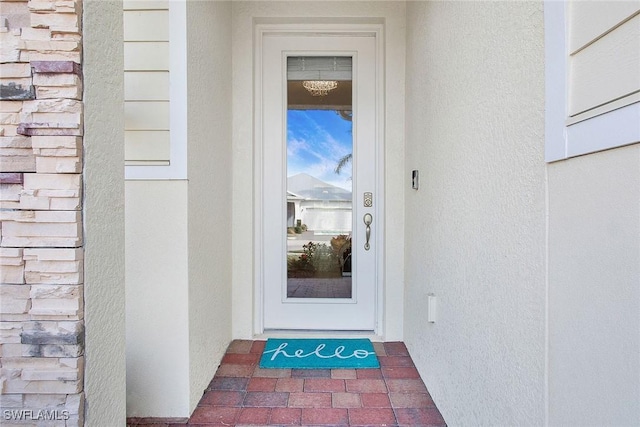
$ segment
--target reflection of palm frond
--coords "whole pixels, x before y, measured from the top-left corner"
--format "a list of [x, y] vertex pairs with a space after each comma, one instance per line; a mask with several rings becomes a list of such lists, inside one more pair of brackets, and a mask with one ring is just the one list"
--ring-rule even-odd
[[336, 110], [337, 114], [343, 119], [351, 122], [352, 120], [353, 114], [352, 110]]
[[342, 157], [339, 161], [334, 170], [336, 174], [340, 174], [342, 170], [352, 159], [352, 153], [351, 153]]

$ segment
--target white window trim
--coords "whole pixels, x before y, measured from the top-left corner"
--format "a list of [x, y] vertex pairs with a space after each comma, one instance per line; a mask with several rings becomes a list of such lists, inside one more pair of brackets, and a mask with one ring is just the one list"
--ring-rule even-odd
[[125, 165], [125, 180], [182, 180], [187, 179], [187, 34], [186, 1], [169, 1], [169, 14], [170, 84], [170, 158], [169, 165], [151, 165], [147, 166], [133, 165]]
[[567, 1], [544, 0], [545, 52], [545, 161], [551, 162], [640, 142], [640, 102], [636, 102], [578, 122], [568, 125], [568, 81], [569, 73], [568, 62]]

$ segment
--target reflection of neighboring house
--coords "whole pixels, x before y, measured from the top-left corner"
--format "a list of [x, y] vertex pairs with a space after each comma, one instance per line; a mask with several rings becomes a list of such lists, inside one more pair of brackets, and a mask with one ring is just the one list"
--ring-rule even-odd
[[294, 226], [298, 220], [307, 225], [308, 229], [320, 234], [328, 233], [333, 234], [351, 232], [352, 216], [352, 193], [347, 190], [322, 181], [307, 174], [302, 173], [287, 178], [287, 226]]
[[287, 191], [287, 227], [295, 227], [297, 219], [301, 219], [301, 203], [304, 199], [304, 198], [290, 191]]

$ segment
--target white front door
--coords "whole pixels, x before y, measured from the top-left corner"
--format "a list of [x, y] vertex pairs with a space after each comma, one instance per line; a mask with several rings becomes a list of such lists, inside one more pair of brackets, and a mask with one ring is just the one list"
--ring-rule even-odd
[[382, 227], [378, 208], [382, 203], [378, 170], [380, 141], [378, 115], [381, 100], [378, 85], [376, 33], [368, 32], [351, 34], [321, 33], [282, 33], [264, 33], [260, 40], [260, 73], [257, 77], [258, 104], [256, 112], [260, 156], [257, 160], [259, 195], [257, 214], [258, 267], [257, 276], [262, 307], [262, 330], [317, 330], [376, 331], [378, 297]]

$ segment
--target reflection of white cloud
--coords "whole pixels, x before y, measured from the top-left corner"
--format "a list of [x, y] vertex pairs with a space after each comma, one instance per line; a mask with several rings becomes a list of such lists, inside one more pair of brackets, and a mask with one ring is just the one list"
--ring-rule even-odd
[[[288, 176], [304, 172], [330, 184], [351, 190], [351, 164], [347, 165], [339, 175], [335, 173], [335, 168], [341, 158], [352, 152], [352, 146], [351, 137], [341, 140], [332, 133], [330, 128], [316, 120], [304, 111], [296, 111], [295, 119], [290, 121], [288, 132], [287, 150], [288, 160]], [[344, 129], [333, 129], [334, 131], [344, 132]]]
[[308, 143], [304, 140], [299, 139], [295, 138], [289, 138], [287, 142], [287, 156], [293, 156], [297, 155], [301, 151], [308, 150]]

